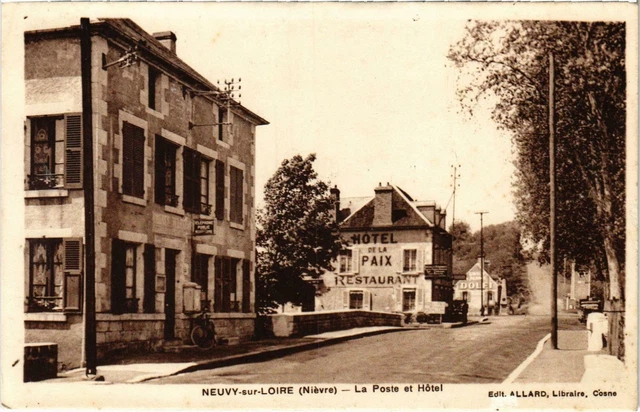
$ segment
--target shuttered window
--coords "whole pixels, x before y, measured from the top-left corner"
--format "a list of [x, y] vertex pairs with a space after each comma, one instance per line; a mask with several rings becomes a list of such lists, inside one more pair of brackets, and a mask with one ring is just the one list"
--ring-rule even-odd
[[112, 244], [111, 279], [111, 305], [112, 313], [116, 314], [129, 313], [137, 313], [140, 299], [137, 295], [137, 274], [139, 269], [137, 264], [138, 250], [138, 244], [125, 242], [118, 239], [114, 239]]
[[417, 249], [404, 249], [403, 252], [403, 272], [413, 272], [417, 270]]
[[209, 260], [211, 256], [202, 254], [195, 253], [193, 258], [192, 271], [192, 281], [199, 285], [201, 288], [201, 307], [209, 309], [210, 305], [208, 296], [209, 280], [208, 282], [209, 274]]
[[[28, 177], [29, 189], [34, 190], [59, 189], [61, 188], [74, 189], [82, 188], [82, 120], [80, 114], [69, 114], [61, 116], [48, 116], [31, 118], [31, 156], [30, 173]], [[56, 133], [61, 130], [65, 132]]]
[[123, 122], [123, 142], [122, 189], [124, 194], [140, 198], [144, 198], [144, 145], [145, 143], [144, 130], [127, 122]]
[[231, 166], [230, 169], [230, 221], [235, 223], [242, 224], [243, 222], [243, 185], [244, 179], [243, 172], [241, 169]]
[[81, 311], [81, 302], [83, 261], [82, 256], [82, 240], [78, 238], [68, 238], [66, 239], [35, 239], [29, 240], [29, 290], [27, 298], [27, 311], [32, 312], [55, 311]]
[[215, 215], [217, 220], [224, 220], [224, 208], [225, 186], [225, 163], [219, 160], [215, 161], [216, 184]]
[[184, 164], [183, 171], [184, 195], [183, 205], [186, 211], [194, 213], [209, 215], [211, 212], [211, 206], [209, 203], [209, 168], [210, 160], [206, 158], [196, 151], [185, 147], [183, 150], [183, 160]]
[[215, 258], [215, 272], [214, 277], [215, 281], [214, 304], [214, 311], [223, 313], [236, 312], [241, 310], [241, 303], [237, 299], [237, 271], [242, 260], [233, 258], [219, 256]]

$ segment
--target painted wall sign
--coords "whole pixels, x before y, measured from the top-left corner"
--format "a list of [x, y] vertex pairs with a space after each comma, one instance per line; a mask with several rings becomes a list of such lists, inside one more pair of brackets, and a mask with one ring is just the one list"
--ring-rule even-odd
[[394, 238], [394, 233], [376, 233], [368, 234], [355, 234], [351, 236], [351, 244], [394, 244], [398, 243]]
[[195, 235], [210, 235], [214, 234], [214, 221], [210, 220], [196, 219], [194, 220], [193, 233]]
[[398, 275], [390, 276], [392, 275], [386, 276], [381, 275], [379, 276], [365, 276], [367, 275], [351, 276], [339, 275], [334, 277], [336, 286], [342, 286], [361, 285], [365, 286], [394, 285], [417, 284], [417, 276]]
[[[463, 290], [480, 290], [481, 288], [480, 282], [459, 281], [456, 285], [456, 289]], [[482, 287], [486, 290], [489, 289], [496, 287], [488, 282], [485, 282]]]

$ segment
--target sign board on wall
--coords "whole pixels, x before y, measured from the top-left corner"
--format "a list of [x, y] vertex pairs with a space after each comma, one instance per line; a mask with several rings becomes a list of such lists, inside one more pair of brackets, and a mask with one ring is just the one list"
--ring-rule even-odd
[[193, 233], [195, 235], [210, 235], [214, 234], [214, 220], [196, 219], [194, 220]]
[[424, 270], [426, 279], [427, 278], [438, 278], [447, 277], [448, 273], [448, 269], [447, 265], [437, 265], [439, 264], [430, 265], [426, 264]]

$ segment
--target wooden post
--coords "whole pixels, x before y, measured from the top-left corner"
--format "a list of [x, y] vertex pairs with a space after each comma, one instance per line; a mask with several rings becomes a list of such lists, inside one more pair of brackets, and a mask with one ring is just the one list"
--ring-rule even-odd
[[556, 179], [555, 156], [556, 149], [555, 134], [555, 124], [554, 113], [555, 109], [554, 92], [554, 57], [551, 51], [548, 55], [549, 61], [549, 111], [548, 116], [549, 126], [549, 157], [550, 179], [550, 249], [551, 271], [551, 293], [551, 325], [552, 329], [551, 334], [551, 341], [554, 349], [558, 349], [558, 326], [557, 303], [557, 276], [556, 253], [556, 244], [555, 240], [556, 232], [556, 210], [555, 199]]

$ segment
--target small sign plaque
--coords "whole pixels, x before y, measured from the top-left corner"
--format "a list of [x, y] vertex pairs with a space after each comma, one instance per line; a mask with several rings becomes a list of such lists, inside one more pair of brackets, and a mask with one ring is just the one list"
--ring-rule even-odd
[[214, 234], [214, 220], [194, 219], [194, 224], [193, 235], [210, 235]]
[[447, 277], [448, 273], [448, 269], [447, 265], [425, 265], [425, 276], [428, 278], [436, 278]]

